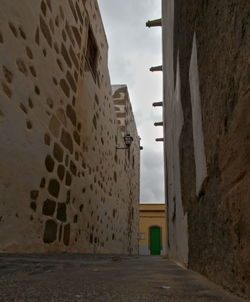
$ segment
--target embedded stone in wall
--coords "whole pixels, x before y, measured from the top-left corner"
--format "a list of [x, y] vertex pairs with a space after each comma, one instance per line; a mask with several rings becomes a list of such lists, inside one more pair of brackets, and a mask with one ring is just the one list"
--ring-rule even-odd
[[43, 34], [50, 47], [52, 47], [52, 38], [49, 27], [48, 26], [44, 20], [42, 16], [40, 16], [40, 27]]
[[7, 95], [5, 96], [9, 96], [7, 97], [10, 98], [12, 97], [12, 90], [9, 88], [10, 87], [3, 82], [2, 83], [2, 88], [3, 92]]
[[63, 150], [59, 144], [55, 143], [54, 145], [53, 154], [55, 158], [58, 162], [62, 162], [63, 161], [63, 157], [64, 153]]
[[59, 108], [57, 111], [57, 116], [61, 123], [66, 127], [67, 127], [67, 122], [65, 114], [63, 110], [64, 109]]
[[70, 186], [72, 182], [72, 178], [69, 172], [67, 170], [66, 175], [65, 182], [66, 186]]
[[76, 92], [77, 89], [75, 81], [73, 77], [69, 71], [67, 71], [66, 77], [70, 85], [74, 92]]
[[73, 137], [75, 142], [80, 146], [80, 135], [75, 131], [74, 130]]
[[3, 66], [2, 66], [5, 79], [8, 83], [12, 83], [13, 78], [13, 74], [7, 67]]
[[67, 51], [63, 43], [61, 45], [61, 53], [65, 61], [69, 68], [70, 67], [71, 69], [72, 64]]
[[32, 200], [37, 200], [37, 199], [39, 195], [39, 191], [37, 190], [33, 190], [30, 192], [30, 196]]
[[43, 215], [49, 216], [53, 216], [56, 208], [56, 202], [52, 200], [48, 199], [44, 202], [42, 211]]
[[51, 141], [50, 137], [48, 133], [45, 133], [44, 138], [44, 143], [49, 146]]
[[63, 129], [62, 132], [61, 137], [61, 141], [64, 147], [70, 151], [70, 153], [73, 153], [73, 142], [71, 137], [70, 134]]
[[15, 26], [12, 22], [9, 22], [9, 26], [13, 34], [17, 39], [18, 36], [18, 32]]
[[55, 179], [51, 179], [49, 183], [49, 185], [48, 190], [51, 195], [56, 198], [58, 197], [60, 189], [60, 185], [58, 181]]
[[47, 8], [44, 1], [42, 1], [41, 4], [41, 10], [44, 16], [45, 17], [46, 17], [47, 9]]
[[52, 172], [54, 168], [54, 162], [53, 158], [49, 155], [48, 155], [45, 160], [45, 165], [48, 172]]
[[76, 11], [73, 3], [72, 0], [68, 0], [70, 5], [71, 10], [76, 22], [78, 21], [78, 19]]
[[64, 226], [64, 233], [63, 240], [64, 244], [68, 246], [70, 242], [70, 224], [68, 224]]
[[68, 105], [66, 109], [66, 113], [68, 117], [74, 126], [76, 126], [76, 114], [73, 108], [71, 107], [73, 106]]
[[45, 225], [44, 237], [43, 238], [44, 243], [52, 243], [56, 240], [57, 232], [57, 225], [55, 221], [51, 220], [47, 220], [46, 224]]
[[27, 76], [28, 74], [28, 72], [25, 64], [22, 59], [17, 59], [16, 62], [18, 68], [20, 72]]
[[62, 181], [64, 178], [65, 173], [65, 169], [64, 165], [59, 165], [57, 169], [57, 174], [60, 180]]
[[66, 204], [64, 203], [58, 203], [57, 208], [57, 219], [63, 222], [66, 222], [67, 221], [66, 208]]
[[49, 128], [52, 134], [56, 137], [60, 136], [59, 135], [60, 127], [60, 123], [57, 118], [53, 115], [50, 121]]
[[79, 47], [80, 49], [81, 45], [81, 38], [80, 34], [78, 30], [75, 26], [72, 26], [72, 29], [76, 40]]
[[30, 204], [30, 208], [35, 212], [37, 208], [36, 202], [32, 201]]
[[77, 70], [79, 69], [79, 60], [78, 60], [72, 47], [71, 45], [69, 49], [69, 54], [72, 60], [72, 61], [74, 64]]
[[70, 88], [65, 79], [61, 79], [60, 82], [60, 86], [65, 95], [68, 97], [70, 96]]
[[80, 21], [81, 25], [83, 25], [83, 20], [84, 22], [83, 18], [82, 13], [77, 2], [75, 4], [77, 14]]

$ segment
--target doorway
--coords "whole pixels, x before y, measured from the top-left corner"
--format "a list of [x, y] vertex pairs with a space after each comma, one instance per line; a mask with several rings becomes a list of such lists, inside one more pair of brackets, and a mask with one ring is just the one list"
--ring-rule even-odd
[[161, 228], [157, 226], [152, 226], [149, 228], [149, 232], [150, 248], [150, 254], [153, 255], [160, 255], [161, 253]]

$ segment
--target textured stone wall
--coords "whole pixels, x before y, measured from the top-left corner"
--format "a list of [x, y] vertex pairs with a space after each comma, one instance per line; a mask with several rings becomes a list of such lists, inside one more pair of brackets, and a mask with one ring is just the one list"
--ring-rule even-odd
[[[123, 137], [128, 134], [133, 138], [132, 144], [128, 150], [124, 149], [117, 149], [115, 156], [115, 161], [121, 164], [121, 159], [125, 157], [125, 164], [122, 165], [120, 171], [119, 169], [118, 177], [120, 176], [120, 186], [124, 186], [124, 178], [121, 177], [124, 172], [128, 174], [127, 184], [126, 186], [128, 191], [127, 193], [128, 197], [126, 201], [127, 221], [125, 224], [127, 227], [127, 233], [129, 237], [129, 252], [138, 251], [139, 247], [138, 237], [139, 217], [139, 204], [140, 188], [139, 184], [140, 176], [140, 138], [137, 133], [136, 125], [130, 100], [128, 89], [126, 85], [112, 85], [113, 98], [113, 102], [116, 116], [120, 131]], [[125, 147], [124, 141], [119, 140], [116, 147], [121, 148]]]
[[169, 255], [176, 260], [205, 275], [214, 281], [237, 293], [250, 296], [250, 193], [249, 189], [250, 177], [250, 119], [249, 69], [250, 27], [250, 1], [205, 1], [163, 0], [163, 46], [164, 84], [165, 150], [167, 199], [169, 208], [168, 222], [169, 226]]
[[[11, 1], [3, 0], [1, 4], [0, 19], [0, 169], [0, 252], [68, 252], [137, 253], [138, 248], [137, 244], [139, 184], [139, 139], [133, 119], [129, 121], [130, 133], [134, 140], [129, 159], [127, 150], [116, 150], [116, 146], [125, 144], [115, 113], [107, 64], [108, 47], [97, 2], [92, 0], [71, 0], [55, 1], [47, 0], [31, 1]], [[93, 46], [89, 47], [91, 34]]]

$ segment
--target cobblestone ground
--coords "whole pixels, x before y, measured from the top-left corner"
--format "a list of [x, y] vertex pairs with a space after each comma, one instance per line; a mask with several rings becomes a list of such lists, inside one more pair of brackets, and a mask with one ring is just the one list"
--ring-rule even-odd
[[224, 291], [196, 273], [183, 269], [176, 265], [160, 257], [134, 257], [112, 256], [74, 255], [0, 255], [0, 302], [83, 302], [87, 301], [92, 302], [168, 302], [188, 301], [203, 302], [212, 301], [235, 302], [245, 301]]

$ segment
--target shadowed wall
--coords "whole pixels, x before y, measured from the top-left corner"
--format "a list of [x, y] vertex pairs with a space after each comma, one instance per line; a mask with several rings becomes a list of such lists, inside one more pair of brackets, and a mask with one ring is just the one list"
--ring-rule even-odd
[[191, 268], [200, 272], [216, 282], [235, 292], [245, 295], [250, 295], [250, 209], [249, 205], [250, 199], [249, 183], [250, 179], [250, 137], [249, 66], [250, 28], [249, 24], [250, 10], [250, 1], [201, 1], [163, 0], [164, 98], [165, 138], [166, 186], [167, 190], [169, 235], [169, 256]]

